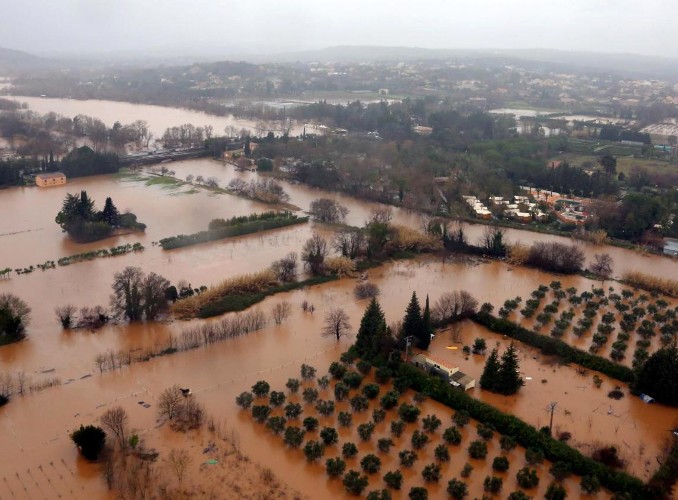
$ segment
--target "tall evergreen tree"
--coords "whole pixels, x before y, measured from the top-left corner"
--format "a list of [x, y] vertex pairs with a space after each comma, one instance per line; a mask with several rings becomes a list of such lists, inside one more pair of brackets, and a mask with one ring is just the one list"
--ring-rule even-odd
[[421, 310], [416, 293], [417, 292], [413, 292], [411, 299], [406, 309], [406, 311], [402, 326], [402, 333], [405, 338], [412, 337], [415, 339], [415, 345], [422, 349], [426, 349], [430, 340], [430, 336], [427, 341], [423, 338], [425, 333], [421, 314]]
[[498, 357], [498, 353], [496, 348], [494, 348], [489, 355], [480, 379], [480, 385], [482, 389], [489, 390], [495, 393], [498, 383], [501, 366]]
[[507, 395], [515, 394], [524, 383], [519, 373], [519, 363], [518, 358], [514, 344], [512, 342], [501, 357], [501, 365], [499, 369], [498, 384], [496, 391], [502, 394]]
[[369, 358], [378, 355], [382, 339], [388, 336], [388, 330], [386, 324], [385, 316], [376, 298], [372, 298], [366, 309], [361, 321], [359, 330], [356, 339], [355, 346], [358, 352], [359, 356]]
[[116, 207], [113, 203], [111, 197], [106, 197], [105, 203], [103, 211], [101, 216], [102, 220], [111, 226], [116, 227], [119, 225], [120, 216], [118, 211]]
[[92, 220], [95, 212], [94, 207], [94, 201], [90, 198], [85, 190], [82, 190], [80, 194], [80, 200], [78, 206], [78, 214], [82, 220], [87, 221]]
[[423, 349], [428, 349], [434, 330], [432, 324], [428, 293], [426, 297], [425, 307], [422, 316], [422, 335], [420, 339], [420, 347]]

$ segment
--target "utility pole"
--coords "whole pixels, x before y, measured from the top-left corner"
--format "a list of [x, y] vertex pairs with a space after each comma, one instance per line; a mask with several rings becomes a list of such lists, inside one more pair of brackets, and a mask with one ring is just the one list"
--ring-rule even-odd
[[549, 434], [552, 435], [552, 431], [553, 419], [554, 412], [557, 405], [557, 402], [551, 402], [549, 405], [550, 413], [550, 417]]

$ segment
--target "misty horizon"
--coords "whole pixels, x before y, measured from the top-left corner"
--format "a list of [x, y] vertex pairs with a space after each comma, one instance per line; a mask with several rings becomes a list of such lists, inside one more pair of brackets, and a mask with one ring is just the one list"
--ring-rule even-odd
[[678, 5], [664, 0], [653, 0], [642, 5], [628, 1], [591, 3], [583, 0], [574, 0], [565, 6], [555, 6], [532, 0], [509, 2], [481, 0], [471, 5], [448, 5], [428, 0], [415, 6], [407, 3], [377, 1], [362, 5], [350, 0], [341, 3], [334, 0], [318, 4], [294, 0], [283, 5], [267, 0], [258, 0], [245, 5], [222, 5], [204, 0], [186, 2], [149, 0], [141, 3], [124, 0], [117, 2], [70, 0], [31, 0], [24, 2], [11, 0], [3, 6], [3, 29], [0, 35], [0, 47], [24, 51], [44, 57], [95, 57], [146, 56], [223, 58], [272, 55], [319, 50], [338, 46], [400, 47], [430, 49], [492, 51], [499, 50], [545, 49], [654, 56], [672, 58], [678, 57], [671, 21], [678, 13]]

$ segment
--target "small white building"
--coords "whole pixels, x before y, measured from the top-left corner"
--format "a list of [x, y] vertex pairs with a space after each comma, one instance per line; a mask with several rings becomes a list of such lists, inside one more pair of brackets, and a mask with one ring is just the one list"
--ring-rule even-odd
[[429, 373], [440, 377], [451, 384], [452, 386], [462, 388], [466, 390], [472, 389], [475, 385], [475, 379], [460, 371], [458, 367], [454, 367], [450, 366], [443, 361], [435, 359], [421, 353], [414, 356], [411, 362], [416, 366]]

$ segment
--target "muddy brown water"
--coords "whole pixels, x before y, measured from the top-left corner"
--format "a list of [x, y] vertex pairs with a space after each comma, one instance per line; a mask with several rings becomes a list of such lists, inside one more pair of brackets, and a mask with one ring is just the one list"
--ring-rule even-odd
[[[222, 117], [186, 109], [94, 99], [86, 100], [55, 98], [46, 98], [26, 96], [5, 96], [5, 98], [28, 104], [30, 110], [43, 114], [53, 112], [71, 118], [81, 114], [97, 118], [104, 122], [110, 128], [117, 121], [126, 124], [139, 120], [146, 120], [155, 139], [159, 139], [167, 128], [190, 123], [197, 127], [212, 125], [214, 129], [214, 135], [222, 135], [226, 126], [234, 126], [238, 131], [242, 128], [255, 131], [257, 122], [244, 119], [238, 119], [231, 115]], [[290, 131], [290, 135], [301, 135], [303, 131], [303, 124], [293, 124]]]
[[[150, 244], [160, 238], [204, 229], [210, 219], [266, 211], [270, 206], [245, 199], [198, 190], [190, 195], [190, 187], [146, 186], [144, 182], [119, 176], [101, 176], [71, 180], [67, 186], [49, 189], [15, 188], [0, 190], [0, 267], [25, 267], [84, 251], [140, 241], [146, 248], [145, 252], [87, 262], [0, 280], [0, 293], [11, 292], [23, 297], [34, 310], [26, 342], [0, 347], [0, 373], [26, 372], [33, 382], [59, 376], [64, 385], [21, 397], [0, 409], [0, 449], [11, 451], [0, 456], [2, 475], [16, 478], [10, 489], [19, 497], [26, 486], [30, 497], [51, 497], [55, 487], [65, 496], [72, 490], [75, 498], [103, 493], [104, 486], [95, 468], [79, 459], [66, 434], [81, 423], [92, 423], [110, 404], [121, 404], [130, 412], [132, 426], [151, 432], [155, 425], [155, 406], [147, 409], [138, 404], [139, 399], [153, 403], [160, 390], [175, 383], [193, 388], [212, 414], [221, 418], [240, 435], [243, 451], [310, 496], [336, 494], [343, 488], [330, 482], [311, 465], [302, 466], [316, 479], [294, 474], [300, 464], [288, 453], [272, 454], [258, 427], [243, 418], [232, 402], [235, 395], [262, 377], [281, 388], [303, 361], [325, 368], [350, 344], [319, 336], [325, 312], [332, 307], [345, 307], [356, 329], [366, 304], [353, 298], [354, 281], [348, 279], [267, 299], [260, 307], [265, 310], [284, 298], [293, 303], [294, 314], [286, 324], [198, 350], [170, 356], [102, 375], [95, 373], [94, 356], [109, 349], [131, 350], [163, 343], [169, 335], [187, 326], [183, 321], [112, 325], [95, 332], [79, 330], [63, 332], [52, 314], [55, 306], [72, 303], [78, 306], [107, 305], [113, 274], [131, 264], [160, 273], [175, 283], [183, 279], [196, 286], [267, 267], [271, 261], [300, 248], [315, 228], [325, 233], [329, 230], [314, 223], [166, 252]], [[605, 395], [614, 382], [605, 379], [601, 390], [593, 389], [589, 377], [577, 376], [572, 368], [559, 368], [556, 373], [525, 353], [522, 369], [532, 379], [517, 398], [504, 398], [475, 390], [473, 394], [538, 426], [545, 423], [544, 405], [553, 400], [559, 403], [556, 426], [573, 434], [573, 442], [583, 445], [599, 440], [615, 443], [626, 455], [630, 470], [644, 478], [652, 471], [651, 465], [676, 412], [659, 405], [648, 406], [628, 394], [622, 401], [608, 400]], [[566, 286], [588, 289], [595, 283], [582, 277], [558, 277], [532, 269], [513, 267], [500, 263], [457, 263], [427, 257], [391, 264], [369, 271], [369, 278], [382, 288], [380, 299], [389, 322], [400, 320], [413, 289], [423, 298], [428, 293], [433, 303], [442, 292], [466, 289], [481, 301], [498, 305], [518, 294], [524, 298], [540, 284], [558, 279]], [[148, 228], [145, 234], [131, 234], [84, 245], [72, 243], [53, 221], [65, 194], [86, 189], [100, 207], [109, 195], [121, 210], [131, 209]], [[589, 258], [604, 250], [615, 258], [616, 275], [628, 268], [661, 276], [676, 277], [676, 261], [617, 248], [582, 245]], [[376, 204], [284, 182], [292, 203], [304, 209], [318, 196], [332, 196], [349, 207], [348, 224], [362, 225]], [[258, 174], [234, 172], [233, 167], [209, 160], [193, 160], [171, 164], [179, 178], [189, 174], [218, 177], [222, 186], [235, 176], [248, 180]], [[449, 344], [443, 332], [432, 344], [434, 353], [447, 355], [478, 379], [483, 362], [445, 349]], [[509, 241], [570, 240], [524, 231], [506, 230]], [[418, 228], [419, 216], [396, 208], [394, 221]], [[494, 336], [466, 324], [462, 333], [467, 344], [477, 335]], [[482, 236], [484, 226], [465, 226], [472, 241]], [[314, 315], [301, 313], [300, 304], [306, 299], [317, 307]], [[52, 475], [42, 472], [56, 468]]]

